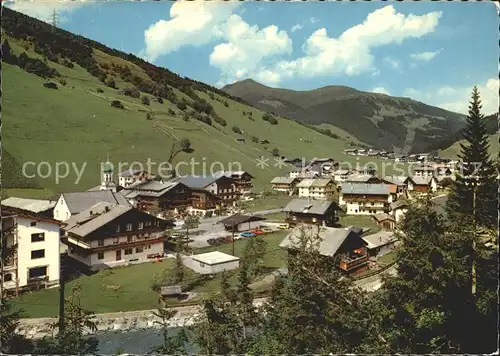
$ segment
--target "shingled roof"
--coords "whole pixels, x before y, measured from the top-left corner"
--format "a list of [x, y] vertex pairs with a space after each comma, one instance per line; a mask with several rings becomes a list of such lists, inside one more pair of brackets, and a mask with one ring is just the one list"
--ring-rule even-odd
[[343, 194], [352, 194], [375, 195], [387, 195], [390, 193], [390, 189], [389, 185], [385, 184], [374, 184], [358, 183], [346, 182], [341, 184], [341, 190]]
[[323, 200], [294, 199], [289, 202], [283, 210], [283, 212], [305, 213], [310, 214], [322, 215], [326, 213], [329, 208], [333, 205], [337, 206], [333, 201]]
[[67, 206], [71, 214], [77, 214], [90, 207], [98, 203], [103, 202], [120, 205], [131, 207], [126, 198], [120, 193], [115, 193], [110, 190], [101, 190], [99, 191], [92, 191], [80, 192], [64, 193], [61, 195], [66, 203]]
[[320, 240], [318, 250], [319, 253], [324, 256], [334, 256], [347, 238], [356, 237], [361, 239], [361, 237], [349, 228], [341, 228], [321, 227], [309, 225], [300, 225], [293, 229], [282, 241], [279, 246], [280, 248], [295, 249], [299, 248], [300, 239], [303, 233], [309, 237], [315, 237], [319, 235]]

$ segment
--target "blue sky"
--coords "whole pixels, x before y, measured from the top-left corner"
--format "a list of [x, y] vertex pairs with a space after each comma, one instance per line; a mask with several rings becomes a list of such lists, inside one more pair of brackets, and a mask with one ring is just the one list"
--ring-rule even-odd
[[492, 3], [458, 3], [414, 2], [402, 3], [380, 2], [203, 2], [125, 2], [52, 2], [45, 0], [24, 1], [18, 0], [7, 5], [17, 10], [47, 21], [54, 8], [58, 14], [60, 27], [126, 52], [134, 53], [175, 72], [219, 87], [248, 77], [271, 86], [300, 90], [306, 90], [328, 85], [346, 85], [362, 90], [386, 93], [397, 96], [408, 96], [421, 101], [455, 111], [465, 112], [469, 95], [473, 85], [478, 85], [482, 95], [484, 111], [488, 114], [498, 110], [498, 14]]

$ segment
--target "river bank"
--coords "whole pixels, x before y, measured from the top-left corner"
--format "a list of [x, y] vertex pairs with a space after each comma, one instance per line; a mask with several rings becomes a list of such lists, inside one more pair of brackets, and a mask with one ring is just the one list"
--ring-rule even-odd
[[[150, 310], [143, 310], [101, 314], [96, 314], [93, 319], [97, 327], [96, 334], [102, 334], [140, 331], [150, 329], [159, 329], [158, 318], [154, 315], [155, 309]], [[30, 339], [37, 339], [52, 335], [51, 325], [53, 325], [57, 322], [57, 318], [37, 318], [27, 319], [20, 319], [18, 328], [16, 332]], [[200, 312], [200, 305], [172, 307], [177, 313], [169, 322], [171, 328], [180, 328], [193, 325]], [[354, 282], [358, 287], [369, 292], [379, 289], [382, 285], [382, 275], [396, 275], [396, 264], [393, 264], [377, 274], [358, 280]], [[264, 303], [265, 298], [258, 298], [253, 303], [258, 307]], [[87, 333], [91, 335], [90, 329]]]
[[[148, 329], [157, 329], [160, 327], [158, 323], [160, 321], [154, 313], [156, 309], [151, 310], [146, 310], [99, 314], [95, 315], [92, 319], [98, 329], [94, 332], [87, 330], [86, 334], [96, 334], [114, 332], [121, 332], [138, 331]], [[34, 318], [32, 319], [21, 319], [16, 332], [30, 339], [38, 339], [52, 335], [51, 325], [57, 324], [57, 318]], [[180, 328], [193, 325], [200, 312], [200, 305], [177, 307], [170, 308], [178, 313], [169, 321], [170, 328]], [[256, 299], [254, 303], [258, 307], [262, 305], [265, 299]]]

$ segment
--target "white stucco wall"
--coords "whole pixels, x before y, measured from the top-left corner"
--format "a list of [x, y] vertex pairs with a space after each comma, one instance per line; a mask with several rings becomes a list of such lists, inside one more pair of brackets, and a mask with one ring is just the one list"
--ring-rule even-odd
[[[18, 220], [18, 267], [19, 287], [26, 286], [28, 281], [28, 272], [30, 268], [37, 267], [47, 266], [47, 274], [49, 278], [49, 282], [54, 282], [59, 280], [60, 264], [60, 230], [59, 225], [52, 223], [42, 222], [20, 217]], [[31, 242], [31, 235], [36, 233], [45, 233], [44, 241], [36, 242]], [[31, 251], [44, 249], [44, 258], [31, 259]], [[31, 226], [31, 222], [35, 222], [35, 226]]]
[[187, 256], [183, 258], [183, 264], [187, 267], [199, 274], [214, 274], [239, 268], [239, 260], [228, 262], [212, 265], [204, 264], [200, 262], [195, 260], [191, 256]]
[[71, 214], [62, 195], [61, 195], [58, 200], [54, 208], [53, 213], [53, 217], [55, 220], [62, 221], [68, 220], [71, 216]]
[[248, 223], [248, 222], [240, 224], [237, 227], [237, 231], [246, 231], [252, 229], [259, 228], [261, 224], [261, 221], [254, 221], [256, 222], [252, 222]]

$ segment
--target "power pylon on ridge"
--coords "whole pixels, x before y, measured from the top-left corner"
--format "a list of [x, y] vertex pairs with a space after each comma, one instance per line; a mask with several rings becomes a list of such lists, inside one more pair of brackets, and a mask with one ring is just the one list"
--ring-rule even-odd
[[50, 20], [50, 24], [54, 27], [51, 29], [55, 30], [57, 27], [58, 18], [59, 18], [58, 14], [57, 14], [55, 9], [53, 9], [52, 15]]

